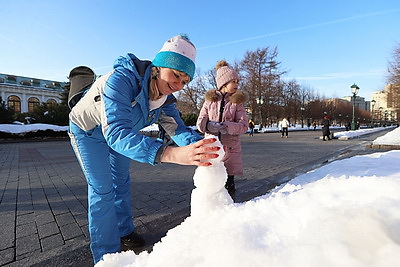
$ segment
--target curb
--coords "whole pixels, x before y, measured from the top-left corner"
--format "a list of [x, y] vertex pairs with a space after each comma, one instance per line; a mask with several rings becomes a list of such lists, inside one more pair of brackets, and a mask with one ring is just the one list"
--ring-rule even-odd
[[370, 144], [372, 145], [367, 145], [367, 148], [378, 149], [383, 149], [396, 150], [400, 150], [400, 145], [378, 145]]

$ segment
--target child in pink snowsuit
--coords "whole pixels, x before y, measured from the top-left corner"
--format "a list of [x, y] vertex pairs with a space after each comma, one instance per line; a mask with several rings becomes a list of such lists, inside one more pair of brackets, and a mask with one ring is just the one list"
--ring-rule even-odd
[[246, 94], [238, 90], [239, 80], [239, 76], [236, 71], [231, 68], [225, 60], [218, 62], [216, 67], [217, 71], [216, 81], [217, 85], [217, 90], [213, 89], [209, 90], [205, 96], [205, 101], [200, 112], [197, 122], [197, 126], [198, 130], [206, 135], [211, 134], [219, 136], [221, 143], [227, 147], [228, 156], [225, 162], [225, 166], [228, 174], [228, 178], [225, 186], [232, 198], [235, 199], [236, 188], [235, 187], [234, 176], [243, 174], [242, 154], [241, 149], [240, 135], [246, 133], [248, 129], [248, 120], [244, 106], [244, 104], [247, 100]]

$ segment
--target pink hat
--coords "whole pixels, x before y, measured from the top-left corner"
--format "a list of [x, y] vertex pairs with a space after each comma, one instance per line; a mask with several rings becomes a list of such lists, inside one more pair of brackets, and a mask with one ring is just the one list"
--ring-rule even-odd
[[239, 76], [237, 72], [231, 68], [230, 68], [228, 64], [225, 60], [222, 60], [218, 62], [216, 67], [217, 71], [216, 80], [218, 90], [219, 90], [225, 85], [229, 82], [233, 80], [239, 80]]

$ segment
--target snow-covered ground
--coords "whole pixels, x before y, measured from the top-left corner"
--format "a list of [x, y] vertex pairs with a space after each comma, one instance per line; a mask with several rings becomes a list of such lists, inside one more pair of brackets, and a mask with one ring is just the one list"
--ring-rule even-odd
[[[200, 172], [207, 181], [202, 187], [203, 193], [209, 186], [209, 196], [206, 200], [197, 193], [192, 195], [191, 214], [182, 224], [170, 230], [162, 240], [155, 244], [151, 253], [143, 252], [137, 255], [131, 251], [107, 255], [95, 266], [135, 266], [139, 267], [170, 266], [178, 267], [197, 266], [224, 266], [228, 267], [241, 266], [273, 266], [342, 267], [377, 266], [381, 267], [400, 266], [400, 164], [400, 149], [387, 152], [355, 157], [334, 162], [299, 176], [270, 193], [247, 202], [238, 204], [225, 199], [226, 195], [219, 191], [215, 193], [214, 188], [219, 186], [220, 177], [217, 171], [195, 171], [195, 186]], [[396, 128], [375, 142], [381, 144], [389, 143], [399, 145], [400, 128]]]
[[361, 129], [354, 131], [347, 131], [335, 132], [334, 134], [334, 138], [343, 139], [345, 140], [348, 139], [364, 135], [380, 131], [389, 129], [390, 128], [395, 128], [395, 126], [390, 126], [386, 127], [379, 127], [371, 128]]
[[374, 140], [372, 144], [375, 145], [391, 145], [400, 146], [400, 127], [392, 131]]
[[[385, 267], [400, 266], [400, 149], [387, 152], [354, 157], [334, 162], [299, 176], [265, 195], [244, 203], [232, 203], [228, 195], [221, 191], [221, 176], [226, 174], [219, 168], [207, 170], [198, 168], [194, 177], [195, 187], [191, 202], [191, 215], [180, 225], [170, 230], [162, 240], [155, 244], [151, 253], [143, 252], [137, 255], [132, 251], [107, 255], [95, 266], [133, 266], [142, 267], [169, 266], [173, 267], [204, 266], [238, 267], [247, 266], [255, 267], [262, 266], [304, 266], [311, 267], [348, 266], [352, 267], [367, 266]], [[400, 128], [394, 128], [391, 132], [373, 141], [374, 145], [400, 145]], [[354, 137], [357, 131], [344, 132]], [[362, 129], [359, 134], [365, 134]]]
[[[0, 124], [0, 132], [4, 132], [16, 134], [20, 134], [28, 132], [34, 132], [40, 130], [47, 130], [47, 129], [55, 131], [67, 131], [69, 126], [59, 126], [47, 124], [40, 123], [28, 124], [14, 123], [16, 124]], [[389, 127], [379, 127], [362, 129], [354, 131], [349, 131], [335, 132], [334, 134], [335, 138], [341, 138], [348, 139], [359, 136], [387, 129], [388, 128], [393, 128], [396, 126], [391, 126]], [[264, 127], [260, 132], [266, 133], [271, 132], [278, 132], [280, 128], [276, 127]], [[289, 131], [298, 131], [309, 130], [309, 129], [300, 125], [297, 125], [289, 127]], [[142, 129], [143, 132], [150, 131], [158, 131], [159, 129], [156, 123], [147, 127]], [[343, 127], [337, 127], [333, 126], [332, 129], [343, 129]], [[318, 125], [317, 130], [322, 129]], [[190, 128], [196, 129], [195, 125]], [[310, 128], [311, 131], [314, 128]], [[255, 126], [258, 127], [258, 125]]]
[[61, 126], [46, 124], [41, 123], [29, 124], [20, 124], [14, 123], [16, 124], [0, 124], [0, 132], [3, 132], [15, 134], [19, 134], [29, 132], [35, 132], [41, 130], [66, 131], [68, 130], [68, 126]]

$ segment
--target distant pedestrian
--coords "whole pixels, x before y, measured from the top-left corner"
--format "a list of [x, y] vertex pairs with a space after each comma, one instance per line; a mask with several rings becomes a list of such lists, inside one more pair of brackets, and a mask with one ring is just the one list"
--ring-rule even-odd
[[322, 121], [322, 127], [323, 141], [326, 141], [325, 137], [326, 139], [326, 136], [328, 140], [331, 140], [330, 135], [330, 130], [329, 125], [330, 127], [330, 121], [328, 116], [326, 115], [325, 115]]
[[351, 124], [352, 123], [348, 122], [346, 124], [345, 130], [348, 131], [351, 129]]
[[249, 130], [250, 128], [249, 136], [253, 136], [254, 134], [254, 130], [255, 124], [253, 120], [251, 118], [249, 121]]
[[313, 128], [315, 132], [317, 126], [316, 122], [313, 122]]
[[289, 121], [285, 118], [280, 122], [280, 124], [282, 129], [281, 134], [282, 139], [284, 137], [288, 138], [288, 128], [290, 125]]

